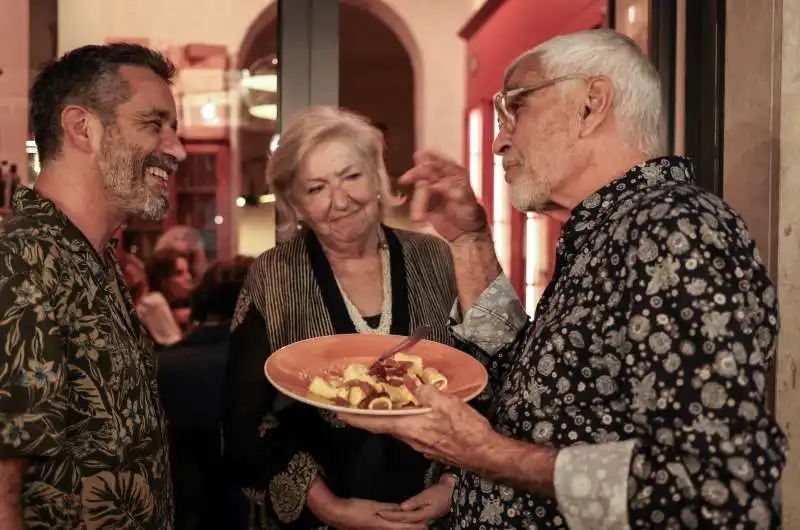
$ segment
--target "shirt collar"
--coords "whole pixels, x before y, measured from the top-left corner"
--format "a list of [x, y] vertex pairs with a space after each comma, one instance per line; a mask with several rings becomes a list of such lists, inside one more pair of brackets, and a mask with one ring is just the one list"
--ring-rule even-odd
[[623, 175], [593, 193], [572, 210], [570, 217], [566, 223], [558, 242], [558, 250], [567, 250], [579, 247], [582, 241], [587, 237], [615, 211], [636, 193], [647, 189], [665, 186], [671, 183], [684, 184], [694, 184], [694, 170], [691, 162], [688, 158], [679, 156], [665, 156], [651, 159], [630, 169]]
[[[49, 230], [51, 235], [62, 238], [62, 242], [70, 251], [84, 259], [86, 264], [95, 278], [102, 283], [106, 278], [109, 269], [103, 266], [101, 257], [95, 250], [85, 235], [64, 213], [60, 211], [54, 203], [38, 194], [35, 190], [21, 185], [15, 190], [12, 200], [12, 211], [15, 216], [34, 218]], [[117, 241], [113, 238], [106, 246], [106, 253], [113, 256]]]

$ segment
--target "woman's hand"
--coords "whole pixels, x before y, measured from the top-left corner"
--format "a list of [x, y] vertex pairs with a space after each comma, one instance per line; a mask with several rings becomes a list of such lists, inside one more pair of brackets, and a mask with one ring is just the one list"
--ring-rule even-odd
[[390, 514], [403, 514], [399, 505], [379, 502], [362, 499], [338, 499], [333, 519], [326, 522], [331, 526], [340, 530], [427, 530], [427, 519], [413, 522], [409, 521], [408, 517], [395, 520], [389, 519]]
[[407, 500], [400, 505], [401, 511], [380, 512], [381, 517], [393, 522], [426, 524], [447, 515], [450, 511], [451, 499], [455, 485], [455, 478], [450, 475], [445, 475], [439, 483], [427, 488], [419, 494]]
[[328, 525], [339, 530], [423, 530], [427, 529], [427, 524], [397, 522], [389, 520], [379, 515], [401, 510], [398, 504], [384, 503], [362, 499], [343, 499], [335, 496], [327, 487], [319, 475], [313, 481], [308, 491], [307, 506], [318, 519]]

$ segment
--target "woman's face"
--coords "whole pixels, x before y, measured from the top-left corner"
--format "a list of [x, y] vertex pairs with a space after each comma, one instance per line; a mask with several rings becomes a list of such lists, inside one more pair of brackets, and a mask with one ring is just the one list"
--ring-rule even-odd
[[293, 205], [299, 220], [303, 221], [320, 237], [344, 244], [356, 242], [370, 235], [380, 221], [380, 208], [377, 177], [364, 158], [348, 141], [330, 140], [318, 146], [309, 153], [299, 168], [292, 187]]
[[193, 286], [193, 278], [190, 270], [188, 261], [184, 257], [179, 257], [175, 262], [173, 272], [166, 282], [165, 290], [164, 294], [168, 300], [175, 301], [180, 301], [187, 300], [191, 294]]

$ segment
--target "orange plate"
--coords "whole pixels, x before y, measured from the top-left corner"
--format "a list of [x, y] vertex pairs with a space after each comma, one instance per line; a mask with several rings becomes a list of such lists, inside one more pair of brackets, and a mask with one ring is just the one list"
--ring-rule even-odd
[[[381, 416], [399, 416], [425, 413], [431, 410], [426, 407], [386, 410], [369, 410], [338, 406], [308, 392], [308, 385], [315, 376], [341, 371], [352, 363], [361, 363], [369, 366], [383, 352], [400, 343], [406, 337], [389, 335], [359, 334], [342, 334], [309, 339], [297, 342], [282, 348], [271, 355], [265, 364], [265, 376], [279, 391], [296, 400], [313, 406], [337, 412]], [[476, 360], [462, 351], [434, 342], [422, 340], [406, 353], [421, 357], [424, 365], [436, 368], [448, 379], [446, 392], [468, 401], [479, 395], [488, 384], [488, 375], [484, 367]]]

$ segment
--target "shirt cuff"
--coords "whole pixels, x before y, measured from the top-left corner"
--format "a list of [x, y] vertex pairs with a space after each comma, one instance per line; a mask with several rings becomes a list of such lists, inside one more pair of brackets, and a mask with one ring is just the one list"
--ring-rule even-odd
[[457, 338], [463, 341], [477, 346], [491, 356], [508, 344], [513, 342], [528, 322], [528, 316], [514, 289], [505, 274], [501, 273], [486, 289], [462, 317], [457, 299], [451, 312], [452, 331]]
[[591, 530], [601, 528], [605, 530], [629, 530], [628, 505], [628, 481], [633, 454], [639, 441], [635, 440], [620, 441], [596, 445], [577, 445], [561, 449], [556, 460], [554, 479], [555, 493], [559, 507], [571, 530]]

